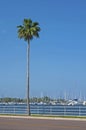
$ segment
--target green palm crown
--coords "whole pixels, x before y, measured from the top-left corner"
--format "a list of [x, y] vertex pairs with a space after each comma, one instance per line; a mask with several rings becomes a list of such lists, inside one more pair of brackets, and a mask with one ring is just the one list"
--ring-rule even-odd
[[24, 19], [23, 23], [23, 27], [22, 25], [17, 26], [18, 30], [18, 37], [21, 38], [19, 39], [24, 38], [25, 41], [32, 40], [34, 36], [35, 37], [39, 37], [39, 33], [40, 29], [39, 24], [38, 22], [32, 22], [32, 20], [30, 19]]

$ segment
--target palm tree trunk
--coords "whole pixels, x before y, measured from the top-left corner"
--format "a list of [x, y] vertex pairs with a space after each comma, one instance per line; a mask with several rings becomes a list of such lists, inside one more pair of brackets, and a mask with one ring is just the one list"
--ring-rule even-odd
[[30, 80], [30, 74], [29, 70], [30, 62], [30, 41], [28, 39], [27, 52], [27, 115], [30, 115], [30, 103], [29, 94]]

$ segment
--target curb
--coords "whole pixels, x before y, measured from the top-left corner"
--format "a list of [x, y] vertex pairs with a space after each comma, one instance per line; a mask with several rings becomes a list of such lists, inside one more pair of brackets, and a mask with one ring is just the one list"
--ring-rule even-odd
[[40, 117], [26, 116], [11, 116], [7, 115], [9, 116], [1, 115], [0, 114], [0, 118], [4, 118], [17, 119], [40, 119], [53, 120], [68, 120], [81, 121], [86, 121], [86, 119], [82, 118], [84, 119], [78, 118], [67, 118], [53, 117]]

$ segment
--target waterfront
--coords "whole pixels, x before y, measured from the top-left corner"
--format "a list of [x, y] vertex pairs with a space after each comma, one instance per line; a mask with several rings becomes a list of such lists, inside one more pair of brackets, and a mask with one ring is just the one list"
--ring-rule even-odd
[[[84, 105], [76, 105], [72, 106], [64, 105], [54, 105], [40, 104], [41, 105], [35, 104], [30, 104], [30, 110], [31, 114], [47, 115], [51, 115], [62, 116], [86, 116], [86, 106]], [[0, 104], [0, 114], [15, 114], [13, 115], [17, 114], [21, 114], [26, 115], [27, 113], [27, 105], [25, 104]]]

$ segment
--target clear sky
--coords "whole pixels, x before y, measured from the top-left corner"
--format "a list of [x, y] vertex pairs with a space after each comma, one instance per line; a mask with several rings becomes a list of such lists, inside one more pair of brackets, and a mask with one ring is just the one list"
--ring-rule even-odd
[[80, 97], [86, 98], [86, 0], [1, 0], [0, 3], [0, 97], [7, 97], [5, 96], [14, 97], [26, 97], [26, 58], [27, 60], [26, 53], [27, 43], [23, 40], [18, 39], [17, 34], [17, 30], [16, 26], [22, 24], [24, 18], [30, 18], [34, 21], [39, 22], [41, 28], [40, 37], [39, 39], [35, 39], [31, 41], [30, 60], [30, 96], [38, 96], [38, 97], [46, 95], [54, 98], [67, 96], [67, 98], [75, 98]]

